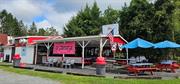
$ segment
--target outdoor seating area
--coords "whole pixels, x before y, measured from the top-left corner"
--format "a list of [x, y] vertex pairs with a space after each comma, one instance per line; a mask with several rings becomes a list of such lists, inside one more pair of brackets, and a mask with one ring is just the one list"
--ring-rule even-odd
[[75, 62], [75, 60], [69, 60], [71, 59], [64, 60], [52, 58], [53, 59], [48, 59], [47, 61], [43, 62], [44, 67], [45, 66], [52, 67], [67, 68], [72, 68], [74, 66]]
[[[156, 72], [169, 72], [176, 73], [180, 66], [179, 65], [176, 61], [170, 60], [161, 60], [161, 62], [159, 63], [152, 63], [149, 61], [150, 59], [151, 58], [147, 59], [145, 55], [133, 56], [128, 56], [128, 54], [126, 58], [114, 58], [112, 57], [106, 58], [106, 73], [116, 74], [117, 71], [120, 76], [121, 72], [121, 71], [125, 70], [125, 74], [129, 76], [133, 75], [137, 76], [145, 74], [148, 75], [155, 75]], [[75, 59], [68, 59], [72, 57], [65, 58], [67, 59], [61, 58], [56, 58], [48, 57], [47, 61], [44, 62], [44, 65], [48, 67], [52, 67], [68, 69], [80, 69], [82, 68], [76, 66], [80, 66], [76, 64], [78, 63], [77, 62], [77, 57], [75, 61]], [[139, 38], [134, 40], [133, 41], [126, 44], [122, 46], [120, 46], [124, 49], [144, 48], [163, 48], [157, 46], [163, 46], [158, 44], [160, 43], [155, 44], [154, 46], [154, 44]], [[93, 58], [89, 57], [90, 58], [84, 58], [84, 64], [87, 66], [83, 66], [87, 69], [87, 67], [94, 70], [96, 69], [96, 64], [94, 60], [93, 62]], [[166, 46], [166, 48], [169, 48], [171, 46]], [[177, 45], [176, 47], [172, 47], [174, 48], [178, 47]], [[82, 62], [82, 57], [81, 60]], [[164, 44], [163, 45], [164, 47]], [[78, 59], [79, 61], [79, 58]]]

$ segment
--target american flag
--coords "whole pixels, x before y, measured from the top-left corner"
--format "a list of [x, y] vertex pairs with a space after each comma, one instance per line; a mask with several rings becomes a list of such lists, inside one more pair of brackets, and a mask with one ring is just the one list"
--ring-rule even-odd
[[112, 33], [113, 29], [112, 29], [107, 36], [108, 36], [108, 37], [110, 41], [111, 46], [112, 45], [114, 41], [114, 38]]

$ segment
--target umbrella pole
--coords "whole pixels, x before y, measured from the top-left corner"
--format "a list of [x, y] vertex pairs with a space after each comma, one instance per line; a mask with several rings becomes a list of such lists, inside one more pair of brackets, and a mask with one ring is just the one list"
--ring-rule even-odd
[[127, 54], [126, 58], [127, 60], [126, 59], [128, 65], [128, 48], [126, 48], [126, 52]]
[[115, 58], [115, 55], [116, 51], [113, 51], [113, 58]]

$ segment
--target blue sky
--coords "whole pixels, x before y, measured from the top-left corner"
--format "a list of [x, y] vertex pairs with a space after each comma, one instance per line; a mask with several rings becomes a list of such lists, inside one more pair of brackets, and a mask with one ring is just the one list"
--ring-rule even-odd
[[84, 8], [86, 4], [90, 5], [90, 6], [92, 5], [94, 1], [96, 1], [101, 11], [103, 11], [109, 6], [110, 6], [115, 9], [121, 9], [125, 2], [128, 6], [131, 0], [0, 0], [0, 11], [4, 9], [5, 9], [10, 12], [16, 17], [19, 19], [17, 20], [23, 20], [24, 23], [28, 25], [29, 25], [34, 21], [37, 25], [38, 28], [44, 27], [45, 28], [50, 27], [52, 26], [58, 30], [61, 35], [63, 32], [63, 28], [67, 22], [71, 19], [71, 17], [76, 15], [78, 11]]

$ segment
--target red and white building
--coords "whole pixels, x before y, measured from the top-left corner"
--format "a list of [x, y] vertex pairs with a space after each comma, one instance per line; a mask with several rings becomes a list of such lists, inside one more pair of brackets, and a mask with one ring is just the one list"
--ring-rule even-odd
[[3, 46], [4, 52], [4, 60], [8, 62], [12, 62], [12, 56], [15, 54], [19, 54], [21, 57], [21, 63], [33, 64], [34, 62], [35, 50], [36, 52], [35, 43], [36, 45], [35, 41], [40, 40], [52, 38], [54, 36], [23, 36], [21, 37], [8, 37], [8, 44]]

